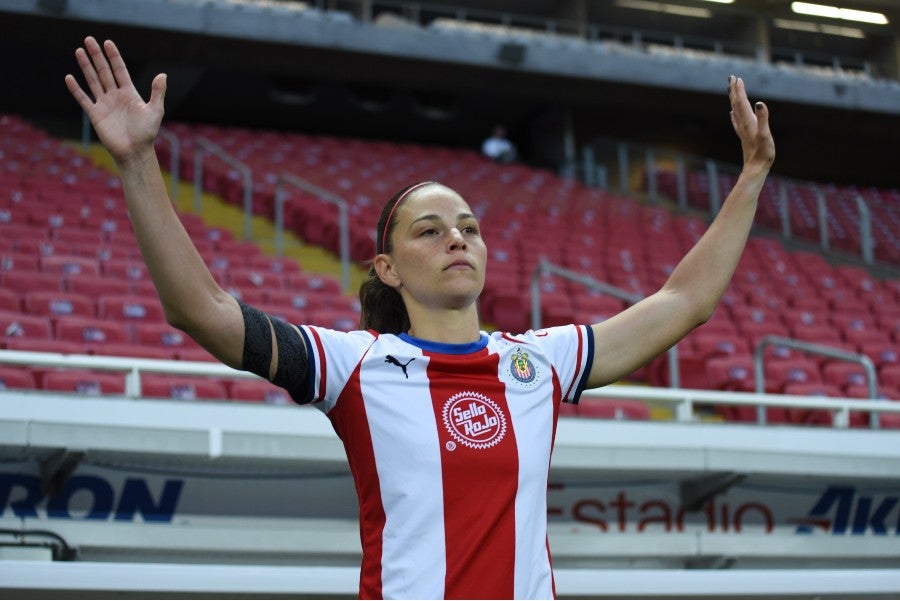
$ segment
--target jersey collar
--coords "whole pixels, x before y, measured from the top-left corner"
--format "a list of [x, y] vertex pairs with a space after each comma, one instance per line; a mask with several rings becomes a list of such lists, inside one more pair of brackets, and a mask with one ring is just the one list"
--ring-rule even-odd
[[471, 343], [444, 343], [431, 341], [413, 337], [406, 333], [401, 333], [397, 336], [402, 340], [423, 350], [430, 352], [459, 355], [474, 353], [486, 348], [489, 339], [485, 333], [481, 333], [479, 340]]

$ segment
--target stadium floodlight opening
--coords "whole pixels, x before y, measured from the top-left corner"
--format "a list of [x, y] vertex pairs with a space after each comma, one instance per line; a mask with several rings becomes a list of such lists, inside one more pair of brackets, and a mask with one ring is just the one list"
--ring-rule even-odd
[[799, 14], [829, 18], [847, 20], [867, 23], [884, 25], [888, 24], [888, 20], [886, 16], [881, 13], [836, 7], [805, 2], [792, 2], [791, 7], [792, 11]]
[[712, 13], [708, 9], [696, 7], [691, 7], [647, 0], [616, 0], [616, 6], [626, 8], [664, 13], [674, 15], [701, 18], [712, 18]]
[[865, 34], [862, 30], [857, 28], [832, 25], [827, 25], [808, 22], [785, 19], [774, 19], [774, 25], [779, 28], [814, 33], [834, 35], [858, 39], [865, 39]]

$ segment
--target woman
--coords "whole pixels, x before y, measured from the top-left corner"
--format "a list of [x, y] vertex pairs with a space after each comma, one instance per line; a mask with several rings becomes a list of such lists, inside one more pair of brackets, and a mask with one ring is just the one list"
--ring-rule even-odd
[[362, 317], [359, 331], [344, 333], [308, 325], [288, 325], [238, 301], [216, 284], [181, 225], [168, 199], [153, 145], [162, 118], [166, 79], [162, 73], [154, 79], [149, 103], [140, 99], [115, 44], [87, 38], [75, 55], [93, 99], [68, 74], [65, 81], [119, 167], [137, 240], [170, 324], [185, 331], [225, 364], [261, 375], [286, 388], [298, 403], [312, 403], [327, 415], [345, 446], [359, 499], [363, 558], [360, 597], [548, 598], [555, 595], [546, 526], [546, 486], [559, 402], [576, 403], [582, 391], [618, 380], [663, 351], [711, 316], [735, 269], [750, 230], [758, 196], [775, 155], [765, 104], [750, 105], [741, 79], [729, 77], [732, 123], [743, 148], [744, 169], [713, 224], [676, 268], [660, 291], [609, 320], [589, 326], [571, 325], [518, 334], [480, 332], [476, 303], [485, 279], [487, 253], [476, 218], [460, 195], [434, 181], [408, 186], [386, 204], [378, 225], [378, 250], [370, 277], [361, 287]]

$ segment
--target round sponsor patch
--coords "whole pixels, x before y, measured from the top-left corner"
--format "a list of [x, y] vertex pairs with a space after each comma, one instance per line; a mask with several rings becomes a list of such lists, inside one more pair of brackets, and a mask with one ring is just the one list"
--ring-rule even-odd
[[507, 420], [498, 404], [485, 395], [471, 391], [465, 391], [452, 396], [444, 403], [443, 412], [443, 421], [448, 432], [455, 441], [467, 447], [475, 449], [483, 449], [491, 447], [499, 443], [505, 435], [507, 427]]

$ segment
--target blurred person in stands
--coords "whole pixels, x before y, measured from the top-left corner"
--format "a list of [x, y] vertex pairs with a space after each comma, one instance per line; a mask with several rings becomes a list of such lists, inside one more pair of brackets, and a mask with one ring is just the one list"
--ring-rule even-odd
[[482, 145], [482, 153], [486, 156], [497, 162], [506, 164], [514, 162], [517, 158], [517, 150], [513, 143], [507, 137], [505, 126], [497, 125], [493, 129], [491, 135], [485, 139]]
[[715, 220], [657, 293], [600, 324], [562, 326], [522, 333], [481, 332], [476, 302], [484, 284], [487, 254], [477, 219], [461, 195], [436, 182], [420, 182], [406, 187], [384, 205], [377, 227], [377, 251], [368, 280], [361, 286], [362, 319], [358, 331], [340, 332], [306, 324], [289, 325], [233, 298], [215, 282], [182, 226], [167, 195], [153, 145], [162, 119], [167, 77], [161, 73], [153, 81], [149, 102], [144, 102], [135, 89], [116, 45], [88, 38], [76, 54], [90, 97], [71, 74], [66, 76], [67, 87], [86, 113], [118, 166], [138, 241], [169, 322], [189, 334], [225, 364], [261, 375], [285, 388], [297, 403], [314, 405], [326, 415], [344, 444], [358, 494], [363, 555], [360, 579], [361, 598], [553, 598], [555, 591], [547, 533], [547, 480], [559, 407], [562, 402], [577, 403], [583, 390], [617, 381], [662, 352], [710, 317], [732, 276], [748, 236], [760, 191], [776, 154], [765, 104], [750, 105], [741, 78], [729, 77], [728, 89], [734, 127], [743, 150], [743, 170]]

